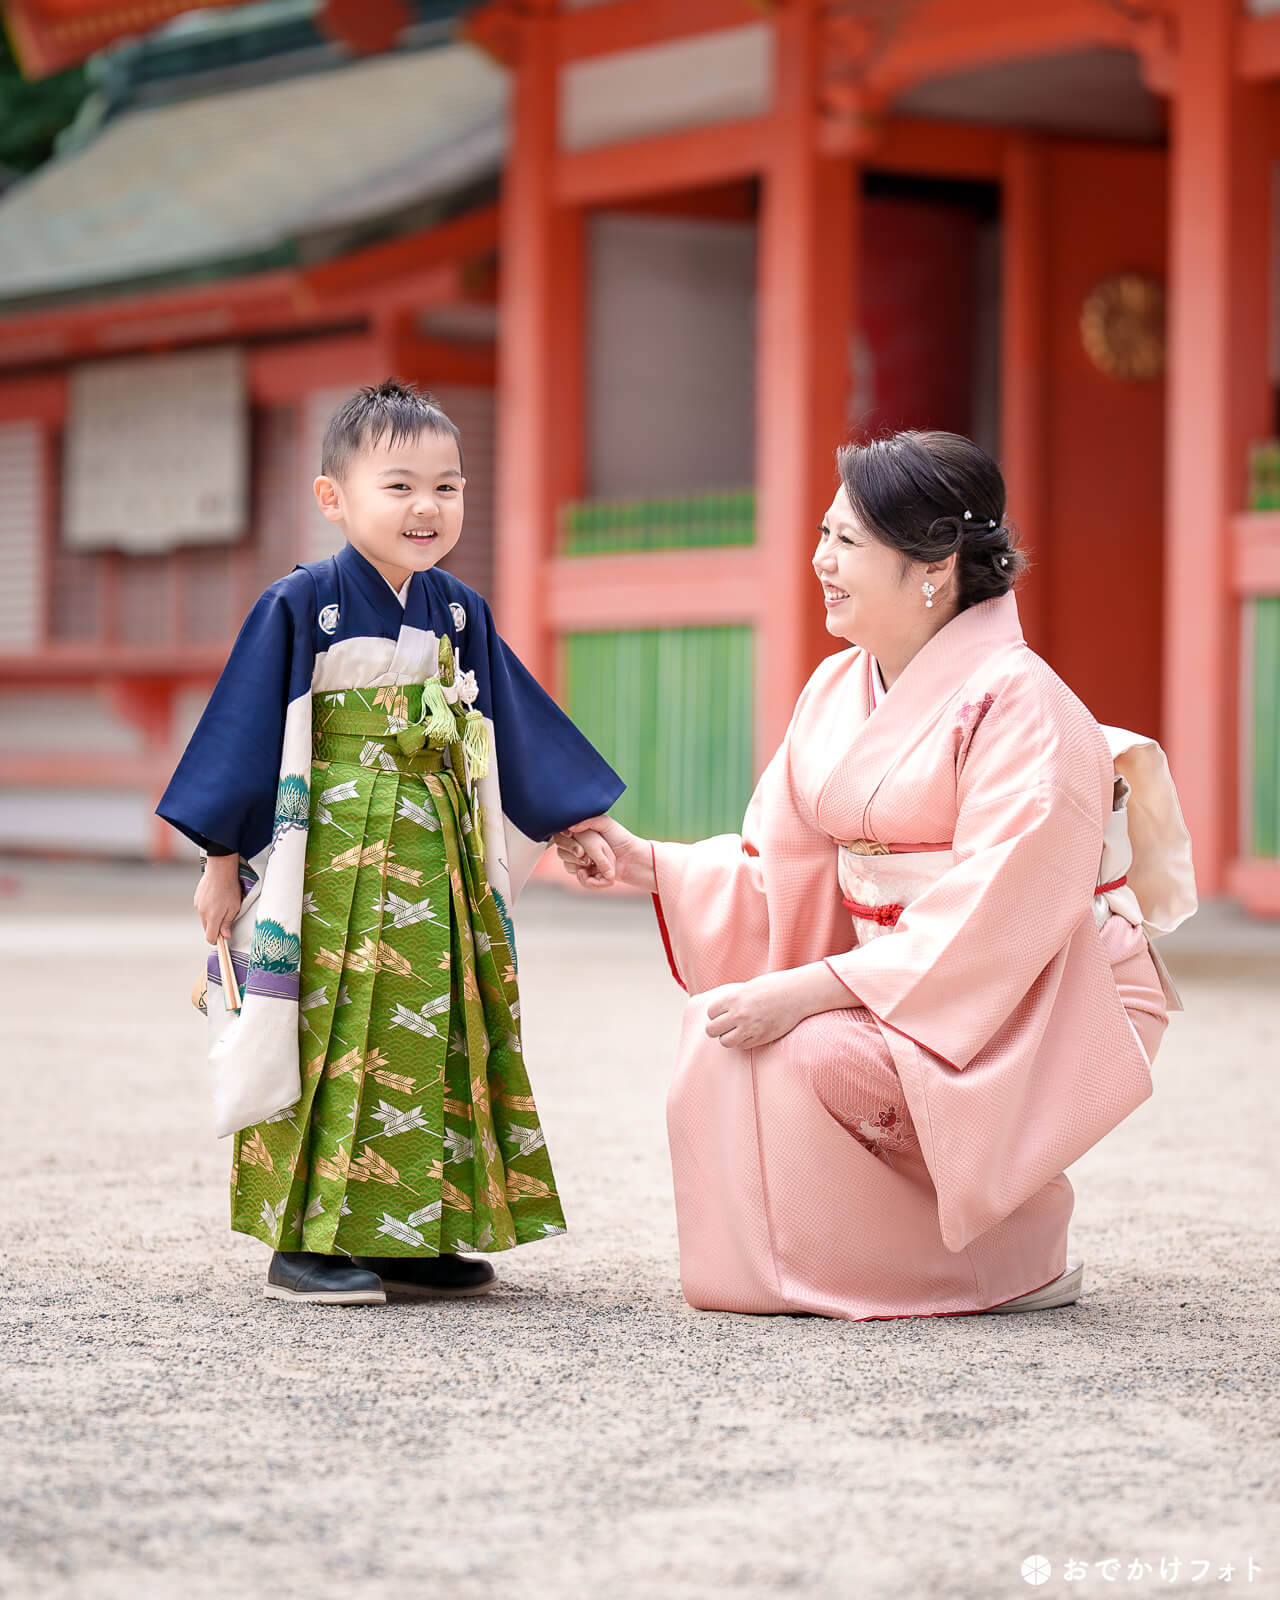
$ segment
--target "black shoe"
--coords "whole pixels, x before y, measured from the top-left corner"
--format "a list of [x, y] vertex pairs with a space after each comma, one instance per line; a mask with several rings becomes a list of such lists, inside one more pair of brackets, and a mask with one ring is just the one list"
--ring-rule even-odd
[[436, 1257], [377, 1258], [358, 1256], [352, 1258], [355, 1265], [378, 1275], [385, 1289], [403, 1294], [426, 1298], [475, 1296], [486, 1293], [496, 1280], [496, 1273], [488, 1261], [466, 1258], [455, 1254], [443, 1253]]
[[347, 1256], [278, 1251], [273, 1254], [264, 1293], [266, 1298], [338, 1305], [385, 1304], [386, 1296], [377, 1274], [357, 1267]]

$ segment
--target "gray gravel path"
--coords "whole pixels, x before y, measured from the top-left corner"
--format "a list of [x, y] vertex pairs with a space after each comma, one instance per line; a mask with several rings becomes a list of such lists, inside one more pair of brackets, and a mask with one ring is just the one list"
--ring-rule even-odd
[[1276, 1433], [1278, 940], [1211, 916], [1209, 945], [1183, 939], [1173, 955], [1188, 1001], [1157, 1064], [1157, 1095], [1071, 1172], [1078, 1194], [1072, 1246], [1087, 1260], [1087, 1295], [1078, 1307], [1037, 1316], [860, 1323], [697, 1314], [679, 1296], [662, 1102], [682, 998], [668, 979], [647, 904], [532, 890], [519, 921], [529, 1060], [571, 1233], [499, 1259], [500, 1289], [480, 1302], [328, 1311], [262, 1301], [265, 1249], [225, 1231], [227, 1147], [210, 1138], [189, 985], [203, 955], [185, 871], [0, 863], [1, 1211], [5, 1221], [0, 1592], [26, 1600], [329, 1599], [367, 1581], [394, 1594], [692, 1600], [723, 1595], [983, 1599], [1024, 1594], [1023, 1558], [1049, 1558], [1045, 1595], [1280, 1594]]

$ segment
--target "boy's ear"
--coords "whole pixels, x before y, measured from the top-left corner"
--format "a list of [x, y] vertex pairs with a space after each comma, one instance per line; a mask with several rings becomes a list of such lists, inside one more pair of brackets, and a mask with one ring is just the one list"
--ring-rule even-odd
[[331, 478], [321, 475], [314, 480], [313, 489], [320, 512], [328, 521], [337, 522], [342, 519], [342, 510], [338, 486]]

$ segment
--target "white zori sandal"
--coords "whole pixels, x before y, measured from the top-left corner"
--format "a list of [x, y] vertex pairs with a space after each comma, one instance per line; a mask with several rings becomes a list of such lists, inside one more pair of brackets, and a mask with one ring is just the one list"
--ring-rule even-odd
[[998, 1305], [988, 1308], [988, 1314], [1000, 1314], [1029, 1311], [1037, 1311], [1071, 1304], [1079, 1300], [1083, 1285], [1083, 1261], [1069, 1259], [1063, 1273], [1053, 1281], [1034, 1291]]

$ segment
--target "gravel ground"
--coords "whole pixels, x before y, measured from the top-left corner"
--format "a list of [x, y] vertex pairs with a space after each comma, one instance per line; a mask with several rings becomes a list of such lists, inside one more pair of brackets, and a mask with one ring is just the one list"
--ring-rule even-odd
[[1276, 1369], [1278, 934], [1211, 910], [1199, 936], [1173, 940], [1171, 960], [1188, 1002], [1157, 1062], [1157, 1094], [1070, 1173], [1078, 1193], [1072, 1248], [1087, 1259], [1087, 1295], [1077, 1307], [1032, 1316], [861, 1323], [694, 1313], [680, 1298], [662, 1104], [682, 998], [667, 977], [648, 906], [634, 899], [599, 901], [534, 886], [519, 919], [529, 1061], [570, 1224], [569, 1235], [498, 1258], [500, 1288], [483, 1301], [332, 1310], [262, 1300], [266, 1250], [226, 1231], [226, 1147], [210, 1138], [190, 985], [203, 957], [185, 870], [0, 862], [0, 969], [4, 974], [0, 1199], [6, 1221], [1, 1592], [27, 1599], [329, 1600], [365, 1580], [398, 1594], [692, 1600], [716, 1596], [990, 1600], [1024, 1593], [1023, 1558], [1048, 1558], [1047, 1593], [1140, 1595], [1228, 1593], [1222, 1567], [1251, 1595], [1280, 1595]]

